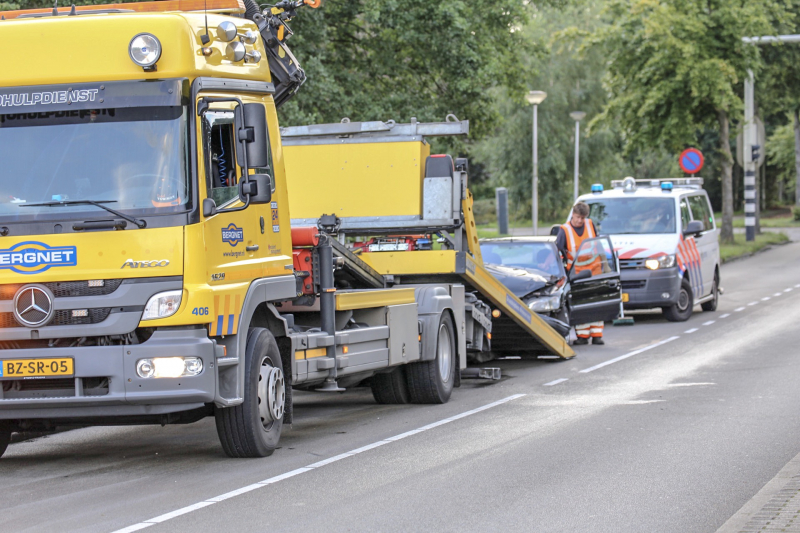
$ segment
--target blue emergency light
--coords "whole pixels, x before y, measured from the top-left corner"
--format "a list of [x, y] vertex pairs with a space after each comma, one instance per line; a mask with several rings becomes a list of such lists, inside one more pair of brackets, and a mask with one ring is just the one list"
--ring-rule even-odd
[[603, 192], [604, 188], [602, 184], [593, 184], [591, 187], [591, 192], [596, 194], [601, 193]]
[[663, 192], [671, 192], [673, 189], [673, 183], [671, 182], [662, 182], [661, 184], [661, 188]]

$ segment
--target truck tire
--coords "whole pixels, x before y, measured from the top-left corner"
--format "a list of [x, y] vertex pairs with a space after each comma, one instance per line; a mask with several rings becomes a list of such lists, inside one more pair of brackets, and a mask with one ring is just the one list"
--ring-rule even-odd
[[719, 281], [718, 274], [715, 272], [712, 289], [713, 298], [710, 300], [701, 304], [702, 310], [706, 312], [714, 312], [717, 308], [719, 295], [718, 291]]
[[454, 386], [455, 378], [455, 373], [458, 369], [458, 356], [456, 350], [456, 337], [452, 318], [446, 310], [441, 316], [437, 330], [436, 354], [433, 360], [408, 364], [406, 369], [409, 394], [412, 402], [420, 404], [443, 404], [449, 400]]
[[266, 328], [251, 328], [248, 333], [244, 363], [245, 367], [244, 400], [242, 404], [228, 408], [217, 408], [215, 415], [217, 429], [220, 441], [226, 454], [232, 458], [263, 457], [271, 455], [278, 444], [283, 423], [286, 395], [282, 363], [278, 346], [274, 337]]
[[408, 404], [410, 400], [405, 369], [405, 365], [396, 368], [390, 372], [377, 374], [372, 377], [370, 383], [373, 396], [376, 402], [380, 404]]
[[9, 445], [12, 431], [11, 430], [11, 426], [7, 423], [0, 422], [0, 456], [1, 458]]
[[683, 278], [681, 282], [680, 291], [677, 303], [672, 306], [663, 308], [663, 314], [666, 320], [673, 322], [682, 322], [687, 320], [691, 317], [693, 309], [693, 295], [691, 285], [687, 278]]

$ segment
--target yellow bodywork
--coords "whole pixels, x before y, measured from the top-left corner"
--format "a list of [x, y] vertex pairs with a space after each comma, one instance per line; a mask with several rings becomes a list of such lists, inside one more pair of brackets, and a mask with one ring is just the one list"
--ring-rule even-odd
[[359, 309], [372, 308], [404, 304], [415, 303], [415, 292], [413, 288], [397, 288], [399, 289], [372, 290], [336, 293], [336, 310], [341, 311]]
[[424, 142], [379, 143], [319, 145], [313, 146], [313, 156], [308, 158], [308, 146], [285, 146], [287, 174], [292, 176], [289, 197], [293, 219], [317, 218], [323, 214], [335, 214], [340, 217], [357, 217], [373, 215], [379, 213], [383, 216], [416, 215], [422, 210], [422, 183], [425, 161], [430, 153], [430, 146]]

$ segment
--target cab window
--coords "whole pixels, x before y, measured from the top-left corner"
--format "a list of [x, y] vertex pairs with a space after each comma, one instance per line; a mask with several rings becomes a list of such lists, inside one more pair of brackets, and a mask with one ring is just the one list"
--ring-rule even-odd
[[221, 206], [233, 200], [238, 198], [238, 183], [237, 166], [234, 136], [234, 113], [230, 111], [209, 111], [204, 114], [203, 130], [204, 128], [207, 197], [213, 199], [217, 206]]
[[688, 201], [686, 197], [680, 199], [680, 210], [681, 216], [682, 228], [686, 229], [691, 219], [691, 215], [688, 204]]
[[703, 195], [695, 195], [688, 198], [693, 220], [699, 221], [703, 223], [704, 231], [713, 230], [714, 228], [713, 218], [710, 211], [706, 197]]

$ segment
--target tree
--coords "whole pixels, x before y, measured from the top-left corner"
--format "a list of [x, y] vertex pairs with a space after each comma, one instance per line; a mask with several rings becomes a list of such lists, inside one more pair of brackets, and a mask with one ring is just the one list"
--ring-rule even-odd
[[723, 221], [721, 238], [722, 242], [733, 242], [732, 220], [733, 216], [732, 165], [730, 142], [731, 121], [739, 118], [742, 108], [742, 83], [749, 68], [759, 70], [759, 50], [742, 42], [743, 36], [771, 34], [774, 22], [785, 17], [780, 0], [764, 0], [757, 2], [741, 0], [612, 0], [605, 15], [611, 24], [595, 33], [592, 42], [603, 49], [608, 61], [607, 87], [610, 93], [609, 105], [598, 121], [615, 121], [625, 130], [628, 149], [662, 145], [675, 152], [697, 143], [697, 135], [707, 127], [714, 128], [719, 134], [717, 149], [721, 160]]

